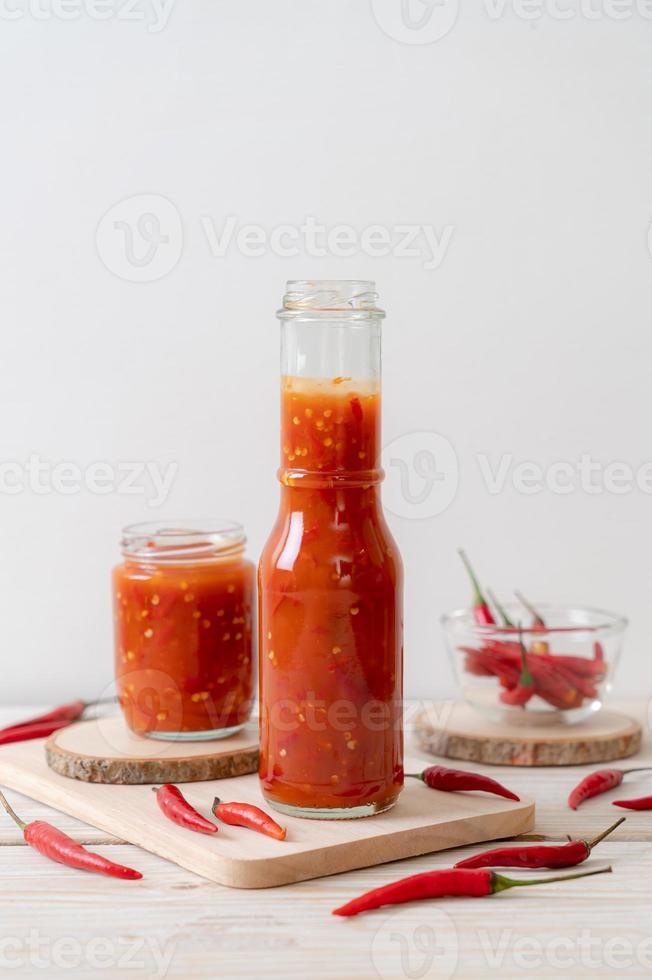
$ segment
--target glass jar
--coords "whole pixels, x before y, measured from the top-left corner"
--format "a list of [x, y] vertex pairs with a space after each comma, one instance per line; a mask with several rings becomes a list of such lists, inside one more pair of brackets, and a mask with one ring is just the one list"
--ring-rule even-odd
[[[546, 626], [532, 625], [521, 629], [523, 649], [519, 640], [519, 630], [515, 627], [476, 623], [473, 610], [464, 609], [445, 615], [441, 620], [456, 676], [466, 701], [492, 721], [511, 724], [568, 725], [583, 721], [600, 709], [611, 686], [622, 649], [627, 622], [626, 618], [613, 613], [586, 607], [555, 604], [536, 601], [535, 605]], [[517, 603], [506, 603], [504, 609], [511, 623], [518, 623], [524, 608]], [[521, 680], [525, 663], [529, 682], [524, 686]]]
[[380, 331], [383, 315], [372, 282], [289, 282], [281, 318], [281, 501], [278, 516], [262, 555], [259, 568], [259, 635], [261, 730], [260, 777], [264, 796], [274, 808], [288, 814], [321, 818], [345, 818], [371, 815], [392, 807], [403, 785], [402, 689], [402, 563], [383, 515], [380, 494]]
[[118, 696], [128, 726], [137, 733], [159, 739], [203, 740], [227, 737], [242, 728], [252, 712], [254, 678], [253, 624], [255, 565], [243, 556], [246, 540], [242, 526], [232, 522], [167, 521], [132, 525], [123, 530], [122, 545], [123, 562], [113, 570], [115, 653]]

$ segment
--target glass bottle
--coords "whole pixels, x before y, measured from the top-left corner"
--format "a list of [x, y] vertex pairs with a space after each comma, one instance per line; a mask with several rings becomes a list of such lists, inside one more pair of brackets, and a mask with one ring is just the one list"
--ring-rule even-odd
[[163, 521], [132, 525], [123, 530], [122, 543], [123, 562], [113, 570], [115, 655], [118, 696], [128, 726], [137, 733], [160, 739], [203, 740], [227, 737], [242, 728], [252, 711], [254, 682], [253, 606], [255, 593], [255, 566], [244, 554], [246, 540], [242, 526], [234, 522]]
[[284, 813], [316, 818], [350, 818], [382, 812], [395, 804], [403, 784], [402, 693], [402, 563], [383, 515], [380, 494], [380, 417], [381, 325], [384, 314], [378, 307], [374, 283], [361, 281], [290, 281], [279, 317], [281, 324], [281, 501], [277, 519], [264, 549], [259, 566], [259, 639], [261, 730], [260, 776], [263, 793], [272, 806]]

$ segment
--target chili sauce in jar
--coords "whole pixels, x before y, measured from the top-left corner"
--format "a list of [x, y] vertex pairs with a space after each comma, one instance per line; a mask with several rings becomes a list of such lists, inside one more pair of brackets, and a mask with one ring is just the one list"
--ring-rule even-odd
[[281, 318], [282, 334], [280, 510], [259, 564], [259, 636], [261, 727], [260, 779], [264, 796], [278, 810], [293, 815], [323, 818], [349, 818], [379, 813], [395, 804], [403, 784], [402, 681], [402, 563], [383, 515], [380, 494], [380, 324], [383, 313], [376, 308], [373, 284], [353, 282], [290, 283]]
[[255, 581], [255, 565], [244, 556], [246, 538], [242, 526], [232, 522], [167, 521], [132, 525], [123, 530], [122, 545], [123, 561], [112, 571], [116, 675], [119, 701], [128, 726], [136, 733], [159, 739], [205, 740], [226, 737], [241, 729], [250, 716], [253, 704], [255, 644], [253, 640]]

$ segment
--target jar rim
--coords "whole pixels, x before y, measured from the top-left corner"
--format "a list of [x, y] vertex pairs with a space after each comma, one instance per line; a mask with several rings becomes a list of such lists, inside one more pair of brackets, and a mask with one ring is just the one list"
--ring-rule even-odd
[[[581, 604], [535, 601], [536, 609], [544, 614], [544, 618], [555, 616], [569, 620], [564, 625], [548, 626], [543, 630], [539, 627], [532, 625], [522, 626], [521, 631], [524, 636], [534, 637], [543, 636], [591, 634], [592, 635], [624, 632], [629, 623], [626, 616], [596, 607], [585, 606]], [[503, 637], [509, 635], [513, 636], [517, 629], [499, 624], [477, 624], [473, 618], [473, 610], [466, 607], [442, 615], [440, 619], [443, 628], [453, 630], [470, 630], [481, 636], [499, 635]], [[516, 610], [523, 607], [519, 604], [507, 602], [504, 608], [515, 617]], [[573, 622], [578, 618], [593, 618], [593, 622]]]
[[151, 562], [210, 561], [243, 551], [246, 540], [243, 524], [229, 519], [169, 519], [129, 524], [122, 529], [121, 548], [124, 557]]
[[286, 292], [283, 298], [283, 307], [277, 314], [280, 319], [315, 318], [334, 318], [335, 313], [338, 318], [355, 319], [384, 318], [385, 312], [378, 307], [378, 295], [374, 280], [289, 280], [286, 285]]

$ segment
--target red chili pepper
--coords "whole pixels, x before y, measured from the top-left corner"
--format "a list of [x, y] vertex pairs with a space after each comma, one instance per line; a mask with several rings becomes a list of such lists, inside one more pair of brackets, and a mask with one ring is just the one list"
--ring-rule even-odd
[[73, 868], [89, 871], [127, 880], [142, 879], [142, 874], [135, 870], [115, 863], [98, 854], [89, 851], [65, 834], [47, 822], [41, 821], [34, 821], [27, 824], [17, 816], [2, 793], [0, 793], [0, 803], [22, 831], [27, 844], [49, 859]]
[[507, 848], [498, 848], [484, 852], [455, 863], [455, 868], [508, 867], [533, 868], [560, 868], [574, 866], [583, 862], [588, 858], [593, 848], [615, 830], [626, 818], [622, 817], [605, 831], [590, 841], [574, 840], [561, 845], [539, 846], [526, 846]]
[[[102, 701], [88, 702], [77, 700], [59, 706], [47, 712], [21, 722], [11, 724], [0, 729], [0, 744], [34, 738], [44, 737], [80, 718], [85, 710], [89, 707], [106, 703], [114, 703], [115, 699], [111, 698]], [[50, 730], [46, 730], [48, 725], [51, 725]]]
[[567, 683], [569, 687], [575, 688], [576, 692], [587, 698], [591, 699], [597, 696], [597, 690], [592, 680], [580, 675], [562, 664], [558, 663], [556, 659], [549, 658], [548, 662], [546, 666], [556, 671], [557, 675]]
[[171, 784], [165, 784], [159, 788], [151, 787], [155, 791], [158, 804], [165, 816], [178, 825], [197, 832], [208, 834], [218, 833], [218, 827], [200, 814], [184, 797], [179, 789]]
[[459, 549], [458, 552], [467, 571], [474, 590], [473, 605], [474, 617], [477, 624], [484, 625], [490, 625], [495, 624], [495, 620], [492, 614], [488, 604], [482, 593], [480, 586], [473, 569], [463, 549]]
[[643, 811], [652, 809], [652, 796], [645, 797], [634, 799], [613, 801], [613, 805], [633, 810]]
[[502, 703], [515, 707], [524, 707], [537, 692], [534, 687], [521, 686], [520, 684], [513, 688], [507, 688], [500, 692], [500, 699]]
[[50, 711], [26, 720], [6, 726], [0, 730], [2, 732], [18, 728], [46, 722], [64, 720], [73, 721], [80, 717], [87, 706], [86, 702], [78, 700], [54, 708]]
[[245, 803], [232, 802], [228, 803], [221, 802], [219, 798], [215, 798], [212, 810], [215, 816], [226, 824], [245, 827], [254, 830], [278, 840], [286, 839], [287, 830], [281, 826], [257, 806]]
[[422, 773], [406, 774], [406, 777], [420, 779], [431, 788], [444, 791], [471, 791], [476, 790], [488, 792], [515, 801], [521, 800], [518, 796], [492, 778], [478, 773], [448, 768], [436, 765], [426, 768]]
[[568, 806], [574, 810], [585, 801], [590, 798], [600, 795], [621, 784], [625, 775], [648, 770], [652, 767], [642, 767], [625, 770], [609, 768], [595, 771], [585, 776], [571, 792], [568, 798]]
[[516, 887], [542, 884], [575, 879], [612, 871], [611, 866], [570, 875], [531, 879], [512, 879], [487, 869], [444, 869], [420, 873], [372, 890], [334, 910], [333, 915], [351, 916], [387, 905], [392, 905], [420, 899], [459, 896], [482, 897]]
[[40, 738], [44, 738], [61, 729], [69, 726], [71, 722], [63, 719], [57, 721], [39, 722], [31, 725], [27, 724], [13, 728], [0, 731], [0, 745]]
[[494, 672], [488, 665], [472, 655], [467, 654], [464, 667], [466, 671], [477, 676], [494, 676]]
[[561, 710], [567, 710], [582, 704], [583, 698], [574, 684], [556, 668], [551, 658], [530, 653], [530, 664], [537, 688], [537, 693], [548, 702]]
[[605, 665], [599, 660], [576, 656], [559, 654], [548, 655], [549, 661], [555, 665], [565, 668], [577, 676], [601, 680], [605, 672]]
[[470, 660], [479, 667], [492, 673], [499, 677], [504, 677], [511, 687], [516, 685], [520, 673], [514, 660], [505, 657], [491, 649], [484, 649], [480, 650], [475, 648], [464, 646], [460, 646], [460, 650], [465, 653]]

